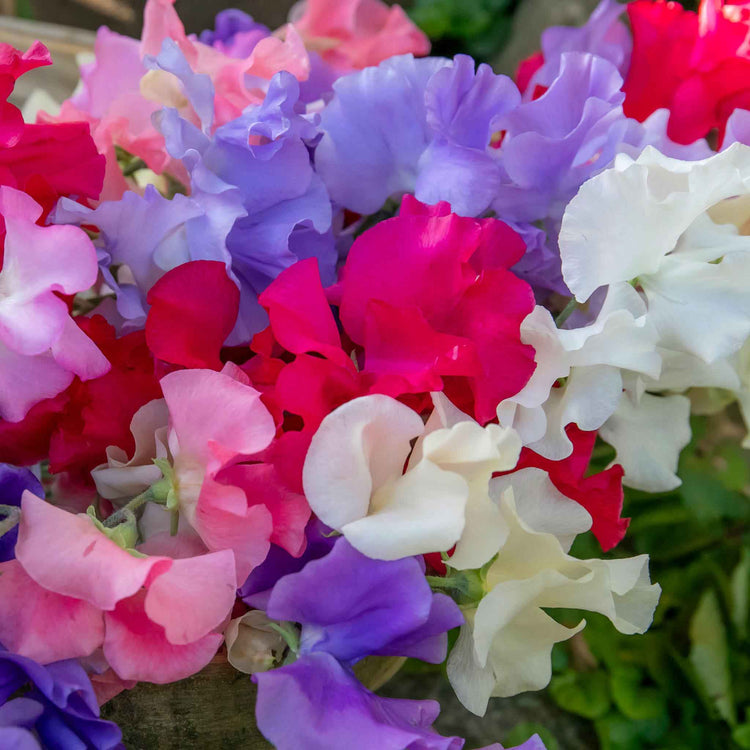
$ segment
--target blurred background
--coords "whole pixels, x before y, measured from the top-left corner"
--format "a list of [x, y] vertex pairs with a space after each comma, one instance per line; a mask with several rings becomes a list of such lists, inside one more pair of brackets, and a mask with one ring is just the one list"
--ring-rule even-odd
[[[694, 417], [692, 444], [683, 452], [679, 474], [684, 479], [682, 487], [662, 497], [627, 491], [625, 513], [633, 518], [628, 535], [615, 555], [652, 554], [652, 577], [664, 587], [653, 628], [642, 637], [622, 637], [602, 617], [590, 616], [586, 630], [553, 650], [553, 682], [546, 691], [491, 702], [487, 717], [475, 717], [458, 704], [446, 679], [432, 667], [411, 663], [381, 692], [396, 697], [438, 699], [444, 708], [436, 727], [444, 733], [466, 736], [471, 748], [499, 741], [513, 747], [538, 730], [552, 750], [750, 750], [750, 452], [739, 447], [743, 434], [736, 417]], [[433, 53], [450, 56], [462, 51], [493, 65], [497, 71], [512, 74], [520, 60], [538, 50], [541, 31], [551, 25], [581, 25], [598, 0], [407, 0], [403, 4], [413, 19], [433, 40]], [[76, 54], [92, 50], [94, 29], [103, 24], [133, 37], [139, 37], [144, 0], [0, 0], [0, 40], [25, 48], [37, 37], [50, 46], [56, 66], [31, 72], [19, 82], [16, 98], [22, 102], [34, 86], [44, 88], [58, 102], [70, 94], [78, 78]], [[285, 23], [292, 0], [177, 0], [176, 6], [189, 33], [212, 27], [215, 14], [226, 7], [238, 7], [272, 28]], [[601, 554], [586, 534], [577, 541], [572, 553], [583, 559]], [[593, 471], [605, 468], [614, 455], [604, 445], [595, 452]], [[580, 619], [578, 613], [559, 612], [559, 619], [571, 625]], [[694, 9], [696, 4], [687, 0], [682, 5]]]

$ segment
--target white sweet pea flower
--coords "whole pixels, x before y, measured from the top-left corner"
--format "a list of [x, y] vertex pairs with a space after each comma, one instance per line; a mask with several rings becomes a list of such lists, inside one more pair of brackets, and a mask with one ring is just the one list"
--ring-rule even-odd
[[[483, 428], [440, 395], [433, 396], [437, 407], [426, 427], [415, 411], [385, 395], [368, 395], [346, 403], [324, 418], [313, 439], [303, 467], [303, 489], [312, 509], [324, 523], [342, 532], [353, 546], [366, 555], [378, 559], [395, 559], [422, 553], [446, 550], [456, 544], [457, 565], [479, 567], [491, 557], [504, 530], [487, 492], [492, 472], [507, 471], [516, 465], [521, 445], [516, 433], [493, 424]], [[411, 441], [419, 437], [410, 459]]]
[[[615, 412], [622, 396], [624, 372], [657, 377], [661, 368], [661, 359], [656, 350], [658, 334], [648, 318], [645, 304], [638, 292], [627, 284], [617, 284], [609, 289], [601, 309], [595, 321], [589, 325], [573, 329], [558, 329], [549, 311], [538, 305], [521, 324], [522, 341], [534, 347], [537, 367], [530, 380], [520, 393], [498, 405], [499, 423], [515, 428], [526, 445], [549, 459], [560, 460], [569, 456], [573, 446], [565, 434], [565, 426], [574, 421], [582, 430], [597, 430]], [[557, 381], [564, 378], [568, 381], [560, 388], [553, 387]]]
[[676, 473], [680, 452], [690, 442], [691, 433], [689, 421], [691, 403], [687, 397], [678, 395], [658, 396], [647, 393], [643, 395], [637, 404], [627, 397], [622, 399], [617, 411], [600, 430], [600, 436], [614, 447], [617, 453], [616, 461], [623, 466], [625, 473], [623, 481], [627, 486], [650, 492], [665, 492], [677, 487], [682, 483]]
[[[538, 690], [547, 685], [551, 676], [551, 649], [554, 644], [569, 638], [585, 626], [585, 620], [572, 629], [561, 625], [543, 611], [543, 607], [584, 609], [604, 614], [621, 633], [643, 633], [651, 623], [661, 588], [649, 581], [647, 555], [617, 560], [579, 560], [567, 555], [556, 534], [536, 530], [519, 514], [512, 492], [493, 482], [493, 492], [504, 490], [498, 499], [499, 507], [509, 527], [507, 539], [488, 570], [484, 584], [487, 592], [475, 610], [465, 611], [466, 621], [448, 661], [448, 676], [461, 702], [475, 714], [484, 715], [490, 696], [509, 696], [528, 690]], [[564, 516], [559, 506], [554, 512], [562, 524]]]
[[736, 143], [723, 152], [701, 161], [686, 162], [666, 157], [649, 146], [636, 160], [621, 154], [612, 167], [585, 183], [566, 209], [559, 238], [564, 279], [578, 301], [585, 302], [597, 288], [637, 279], [648, 304], [648, 315], [658, 332], [660, 346], [690, 353], [709, 363], [737, 352], [750, 334], [750, 238], [741, 236], [748, 218], [747, 196], [750, 192], [750, 148]]

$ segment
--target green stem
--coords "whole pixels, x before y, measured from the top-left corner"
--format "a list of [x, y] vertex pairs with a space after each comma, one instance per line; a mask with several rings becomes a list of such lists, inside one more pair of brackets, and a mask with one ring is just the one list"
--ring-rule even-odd
[[107, 528], [113, 528], [123, 521], [127, 520], [128, 515], [132, 513], [146, 503], [154, 500], [153, 494], [150, 487], [144, 492], [131, 500], [124, 506], [108, 517], [102, 524]]
[[576, 308], [578, 304], [574, 296], [569, 301], [566, 306], [557, 317], [555, 320], [556, 325], [559, 329], [564, 324]]
[[290, 624], [272, 622], [268, 625], [281, 636], [287, 644], [290, 650], [295, 654], [299, 653], [299, 649], [300, 647], [298, 634]]

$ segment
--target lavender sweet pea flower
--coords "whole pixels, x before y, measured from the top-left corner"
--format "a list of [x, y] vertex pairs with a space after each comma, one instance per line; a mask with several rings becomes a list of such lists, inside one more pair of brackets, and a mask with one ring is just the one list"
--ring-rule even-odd
[[612, 63], [624, 79], [628, 71], [632, 49], [632, 37], [627, 27], [620, 19], [624, 11], [624, 6], [616, 0], [602, 0], [582, 27], [553, 26], [546, 29], [541, 35], [541, 47], [544, 60], [543, 66], [535, 73], [526, 89], [526, 94], [529, 99], [538, 85], [548, 87], [560, 72], [563, 53], [572, 52], [591, 53]]
[[[191, 176], [191, 198], [200, 204], [210, 201], [219, 206], [229, 198], [238, 200], [243, 216], [237, 218], [225, 240], [231, 261], [231, 272], [241, 288], [240, 312], [236, 328], [227, 342], [239, 345], [267, 325], [267, 317], [256, 298], [279, 273], [302, 257], [318, 257], [324, 284], [334, 281], [337, 254], [331, 231], [332, 209], [327, 191], [312, 166], [308, 144], [318, 136], [315, 120], [299, 113], [299, 82], [291, 75], [281, 71], [270, 81], [265, 101], [260, 105], [247, 108], [239, 118], [220, 127], [209, 137], [205, 121], [202, 130], [181, 118], [176, 110], [166, 108], [157, 121], [170, 154], [183, 161]], [[172, 64], [170, 70], [179, 75], [179, 67]], [[292, 240], [295, 232], [302, 235]], [[214, 209], [205, 212], [211, 217]]]
[[490, 141], [499, 119], [518, 104], [521, 95], [508, 77], [495, 75], [487, 65], [480, 65], [475, 73], [472, 58], [460, 55], [452, 61], [441, 58], [414, 59], [410, 54], [387, 59], [379, 65], [341, 78], [334, 85], [335, 96], [320, 116], [324, 134], [315, 152], [315, 163], [335, 203], [362, 214], [374, 213], [390, 197], [412, 191], [420, 200], [431, 203], [447, 199], [456, 213], [477, 216], [487, 209], [501, 176]]
[[[0, 463], [0, 505], [6, 505], [20, 508], [21, 500], [23, 493], [28, 490], [39, 497], [44, 498], [44, 491], [39, 481], [30, 470]], [[18, 534], [18, 526], [14, 525], [8, 532], [2, 533], [4, 517], [0, 515], [0, 562], [5, 562], [15, 557], [14, 550]], [[12, 519], [8, 519], [9, 525]]]
[[228, 56], [241, 59], [249, 57], [258, 42], [271, 34], [269, 28], [262, 24], [254, 21], [252, 17], [238, 9], [228, 9], [218, 13], [215, 20], [215, 30], [205, 30], [201, 32], [198, 38], [202, 43], [212, 46]]
[[256, 714], [258, 727], [278, 750], [348, 750], [355, 747], [361, 750], [460, 750], [464, 742], [458, 737], [441, 737], [431, 727], [440, 710], [437, 702], [382, 698], [365, 689], [333, 656], [324, 652], [316, 652], [280, 669], [256, 674], [253, 678], [258, 684]]
[[[100, 719], [99, 708], [89, 678], [78, 662], [69, 660], [42, 666], [30, 659], [8, 652], [0, 645], [0, 747], [39, 750], [43, 747], [58, 750], [80, 750], [84, 747], [99, 750], [111, 750], [123, 748], [120, 731], [116, 724]], [[13, 693], [28, 687], [21, 697], [10, 699]]]
[[278, 579], [267, 602], [267, 615], [273, 619], [299, 623], [302, 629], [295, 663], [253, 676], [259, 687], [256, 712], [258, 727], [279, 750], [301, 748], [336, 750], [356, 746], [373, 750], [410, 748], [428, 750], [459, 750], [463, 745], [461, 738], [443, 738], [430, 728], [440, 709], [433, 701], [409, 701], [378, 698], [357, 681], [350, 666], [368, 655], [412, 656], [439, 664], [447, 652], [447, 632], [464, 620], [456, 604], [447, 596], [432, 593], [425, 579], [423, 563], [417, 557], [388, 562], [370, 559], [355, 550], [343, 537], [338, 539], [329, 553], [306, 564], [301, 570]]
[[502, 186], [498, 191], [493, 206], [499, 217], [519, 221], [534, 221], [548, 216], [559, 217], [567, 204], [583, 182], [608, 164], [614, 157], [627, 123], [621, 107], [625, 95], [621, 92], [622, 79], [616, 68], [608, 61], [590, 54], [567, 53], [562, 56], [560, 73], [543, 96], [518, 107], [501, 120], [500, 127], [506, 132], [499, 153], [505, 175]]
[[[67, 198], [60, 199], [52, 217], [55, 224], [85, 224], [97, 226], [101, 232], [94, 242], [102, 275], [117, 296], [117, 311], [124, 321], [121, 327], [125, 331], [143, 328], [147, 313], [146, 297], [151, 287], [169, 270], [185, 262], [200, 259], [207, 253], [214, 260], [225, 260], [219, 246], [213, 253], [206, 244], [190, 243], [188, 239], [188, 228], [192, 222], [201, 220], [205, 215], [204, 209], [194, 200], [178, 194], [171, 200], [164, 198], [153, 186], [148, 185], [143, 196], [127, 191], [119, 201], [103, 201], [93, 210]], [[191, 252], [191, 245], [201, 249], [200, 253]], [[110, 269], [119, 268], [117, 274]]]

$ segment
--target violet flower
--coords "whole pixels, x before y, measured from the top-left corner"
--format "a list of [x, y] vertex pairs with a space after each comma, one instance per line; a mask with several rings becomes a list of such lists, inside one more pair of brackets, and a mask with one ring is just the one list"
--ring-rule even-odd
[[116, 724], [101, 719], [95, 695], [87, 674], [76, 660], [61, 661], [43, 666], [28, 658], [8, 652], [0, 645], [0, 747], [22, 750], [80, 750], [85, 747], [97, 750], [111, 750], [123, 748], [120, 731]]
[[300, 623], [301, 631], [296, 662], [252, 677], [259, 684], [256, 713], [259, 729], [280, 750], [304, 747], [313, 750], [357, 747], [366, 750], [399, 750], [409, 748], [428, 750], [460, 750], [464, 740], [439, 736], [431, 727], [440, 710], [437, 702], [386, 699], [369, 692], [355, 677], [351, 666], [368, 655], [411, 656], [433, 663], [442, 663], [447, 651], [447, 631], [461, 624], [463, 618], [456, 604], [446, 595], [433, 594], [425, 578], [423, 562], [415, 557], [388, 562], [370, 559], [358, 552], [341, 537], [326, 556], [308, 562], [302, 570], [278, 579], [266, 604], [268, 616], [278, 621]]

